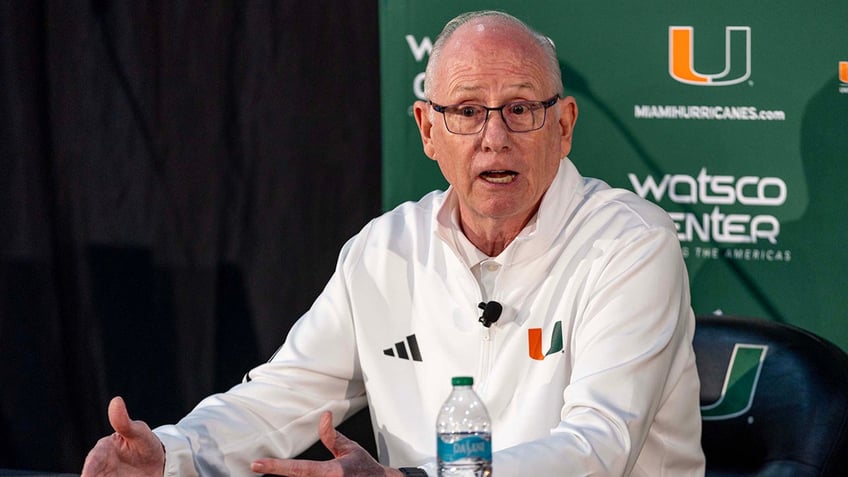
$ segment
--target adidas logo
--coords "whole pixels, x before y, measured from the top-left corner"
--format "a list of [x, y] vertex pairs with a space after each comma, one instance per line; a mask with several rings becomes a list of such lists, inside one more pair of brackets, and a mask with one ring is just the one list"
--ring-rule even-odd
[[394, 347], [387, 348], [382, 351], [385, 356], [396, 357], [407, 360], [411, 359], [414, 361], [422, 361], [421, 355], [415, 335], [413, 334], [406, 337], [406, 342], [402, 341], [395, 343]]

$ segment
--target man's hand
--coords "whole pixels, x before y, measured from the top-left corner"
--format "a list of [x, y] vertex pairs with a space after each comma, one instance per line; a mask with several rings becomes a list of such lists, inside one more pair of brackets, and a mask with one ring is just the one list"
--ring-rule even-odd
[[335, 458], [328, 461], [318, 461], [287, 459], [261, 459], [254, 462], [251, 466], [252, 471], [261, 474], [268, 474], [292, 477], [403, 477], [399, 470], [384, 467], [374, 460], [370, 454], [355, 442], [349, 439], [334, 429], [332, 423], [332, 415], [329, 411], [322, 414], [319, 426], [319, 437], [322, 442]]
[[108, 406], [108, 416], [115, 433], [99, 440], [86, 458], [81, 477], [111, 477], [116, 476], [125, 477], [162, 476], [164, 472], [165, 454], [161, 443], [145, 422], [131, 420], [122, 397], [114, 397]]

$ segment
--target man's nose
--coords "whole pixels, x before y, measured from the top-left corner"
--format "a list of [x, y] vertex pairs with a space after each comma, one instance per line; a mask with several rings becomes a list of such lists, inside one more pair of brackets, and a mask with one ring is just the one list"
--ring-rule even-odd
[[511, 143], [511, 132], [504, 121], [500, 111], [490, 111], [488, 119], [484, 125], [482, 133], [482, 147], [487, 150], [500, 151], [509, 148]]

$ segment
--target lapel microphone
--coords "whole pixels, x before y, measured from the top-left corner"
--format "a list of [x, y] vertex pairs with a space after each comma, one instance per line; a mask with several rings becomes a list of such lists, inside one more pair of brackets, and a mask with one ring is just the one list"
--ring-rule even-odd
[[502, 306], [499, 302], [493, 301], [489, 301], [488, 303], [484, 302], [480, 302], [478, 306], [483, 312], [478, 321], [482, 323], [484, 327], [489, 328], [491, 324], [497, 322], [502, 312]]

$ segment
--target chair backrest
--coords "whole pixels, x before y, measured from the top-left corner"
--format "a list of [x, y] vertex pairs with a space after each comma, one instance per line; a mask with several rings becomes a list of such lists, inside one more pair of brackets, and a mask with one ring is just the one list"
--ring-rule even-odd
[[720, 316], [698, 316], [694, 343], [697, 365], [701, 381], [701, 407], [703, 422], [702, 444], [706, 457], [708, 477], [754, 476], [763, 477], [848, 476], [848, 355], [830, 342], [796, 327], [761, 319]]

